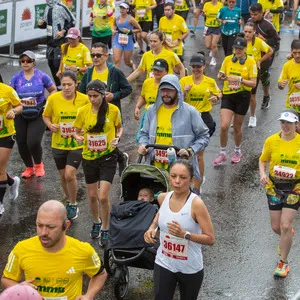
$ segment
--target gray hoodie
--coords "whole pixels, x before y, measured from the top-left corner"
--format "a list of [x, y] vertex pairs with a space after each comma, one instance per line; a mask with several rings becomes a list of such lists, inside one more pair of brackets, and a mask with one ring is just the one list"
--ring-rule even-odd
[[[171, 116], [172, 130], [172, 137], [173, 145], [181, 149], [192, 148], [194, 153], [195, 154], [205, 149], [209, 142], [209, 130], [203, 121], [199, 112], [193, 107], [182, 100], [184, 100], [182, 90], [176, 75], [168, 74], [161, 79], [160, 86], [164, 83], [172, 84], [176, 89], [178, 93], [178, 106]], [[158, 94], [155, 103], [148, 108], [143, 126], [140, 133], [139, 141], [139, 145], [155, 144], [157, 123], [157, 112], [160, 106], [163, 105], [160, 90], [158, 90]], [[197, 179], [200, 179], [200, 174], [198, 164], [197, 156], [198, 155], [194, 155], [193, 159], [194, 174]], [[147, 156], [146, 162], [150, 164], [154, 159], [154, 150], [153, 148]]]

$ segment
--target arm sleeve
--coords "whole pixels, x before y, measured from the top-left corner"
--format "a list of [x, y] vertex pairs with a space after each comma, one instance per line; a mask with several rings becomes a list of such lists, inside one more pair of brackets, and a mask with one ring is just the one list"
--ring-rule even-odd
[[138, 67], [139, 68], [144, 71], [146, 71], [146, 62], [144, 56], [146, 54], [143, 54], [142, 58]]
[[54, 84], [49, 75], [48, 75], [44, 73], [42, 77], [42, 81], [45, 88], [47, 89], [49, 88]]
[[101, 267], [101, 261], [98, 255], [94, 249], [93, 247], [88, 244], [87, 247], [88, 247], [88, 251], [84, 273], [86, 273], [90, 278], [96, 275], [99, 271]]
[[213, 80], [212, 84], [211, 93], [215, 95], [217, 95], [221, 93], [221, 91], [218, 86], [215, 80]]
[[126, 78], [124, 74], [120, 69], [116, 68], [115, 68], [118, 73], [117, 76], [118, 76], [119, 84], [119, 91], [114, 93], [114, 100], [118, 99], [122, 99], [126, 97], [132, 93], [132, 88], [130, 84]]
[[14, 89], [16, 89], [17, 78], [17, 74], [13, 76], [9, 83], [10, 86]]
[[80, 128], [80, 130], [83, 126], [83, 116], [82, 109], [81, 107], [78, 111], [76, 118], [72, 126], [78, 128]]
[[121, 124], [122, 126], [122, 120], [120, 111], [118, 108], [116, 115], [117, 113], [115, 121], [115, 127], [117, 127]]
[[47, 100], [43, 114], [43, 116], [51, 118], [49, 117], [51, 117], [53, 113], [52, 106], [52, 99], [51, 94], [48, 98], [48, 100]]
[[259, 158], [260, 161], [270, 161], [271, 155], [271, 150], [270, 148], [269, 137], [265, 142], [262, 152], [261, 156]]
[[288, 79], [288, 75], [287, 68], [286, 64], [284, 64], [279, 78], [278, 77], [278, 82], [280, 82], [284, 80], [287, 80]]
[[88, 74], [88, 70], [87, 72], [85, 72], [81, 81], [79, 85], [79, 91], [84, 94], [86, 94], [86, 88], [87, 84], [86, 83]]
[[20, 99], [16, 91], [12, 88], [10, 97], [11, 101], [13, 107], [19, 105], [20, 103]]
[[20, 281], [22, 276], [23, 271], [21, 267], [19, 253], [18, 248], [19, 250], [19, 245], [18, 243], [9, 255], [8, 260], [8, 261], [5, 268], [3, 273], [4, 277], [15, 281]]
[[269, 51], [270, 47], [265, 41], [262, 41], [261, 44], [261, 48], [262, 52], [267, 53]]

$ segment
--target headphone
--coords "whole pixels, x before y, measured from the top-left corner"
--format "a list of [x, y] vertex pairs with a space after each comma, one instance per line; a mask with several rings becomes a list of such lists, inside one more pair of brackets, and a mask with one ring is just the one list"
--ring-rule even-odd
[[232, 58], [232, 62], [234, 62], [234, 63], [238, 61], [240, 61], [238, 62], [242, 65], [244, 65], [247, 59], [247, 53], [245, 58], [241, 58], [239, 60], [234, 54]]

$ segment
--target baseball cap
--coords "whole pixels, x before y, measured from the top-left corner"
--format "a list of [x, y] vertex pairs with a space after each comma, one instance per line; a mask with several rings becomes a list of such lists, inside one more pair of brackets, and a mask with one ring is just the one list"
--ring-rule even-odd
[[118, 6], [125, 8], [125, 9], [129, 9], [130, 8], [128, 4], [125, 2], [122, 3]]
[[296, 112], [294, 113], [289, 111], [286, 111], [282, 112], [279, 119], [277, 120], [279, 120], [282, 121], [280, 120], [286, 121], [292, 123], [299, 122], [299, 118]]
[[176, 90], [176, 88], [171, 84], [167, 82], [164, 82], [160, 84], [159, 88], [160, 90], [163, 89], [167, 89]]
[[152, 68], [153, 69], [160, 71], [166, 71], [164, 70], [168, 71], [168, 64], [166, 60], [164, 59], [159, 59], [155, 60], [153, 65]]
[[24, 56], [28, 56], [30, 59], [35, 60], [36, 60], [36, 56], [35, 56], [34, 52], [33, 52], [29, 50], [28, 50], [24, 52], [20, 55], [19, 59], [20, 58], [22, 58]]
[[105, 94], [106, 87], [105, 83], [99, 80], [94, 80], [90, 82], [87, 86], [87, 91], [92, 90], [96, 91], [103, 95]]
[[199, 66], [204, 66], [205, 64], [205, 59], [204, 55], [200, 54], [196, 55], [193, 55], [190, 60], [190, 66], [196, 65]]
[[0, 300], [44, 300], [41, 296], [35, 289], [28, 285], [24, 285], [18, 284], [5, 289], [0, 296]]
[[66, 37], [66, 38], [70, 38], [75, 39], [79, 37], [80, 37], [80, 30], [75, 27], [73, 27], [69, 29], [67, 34]]
[[234, 40], [233, 47], [233, 48], [237, 48], [242, 49], [247, 47], [247, 41], [242, 37], [238, 37]]

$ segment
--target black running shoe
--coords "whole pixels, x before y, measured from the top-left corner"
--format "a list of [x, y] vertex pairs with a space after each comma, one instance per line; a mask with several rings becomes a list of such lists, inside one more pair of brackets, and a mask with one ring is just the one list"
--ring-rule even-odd
[[269, 96], [264, 96], [263, 99], [263, 101], [261, 105], [261, 109], [266, 109], [270, 107], [270, 105], [271, 97]]
[[107, 245], [108, 239], [109, 230], [101, 230], [100, 237], [99, 245], [102, 247], [105, 247]]
[[93, 239], [98, 239], [100, 236], [101, 223], [96, 223], [94, 222], [92, 229], [90, 233], [90, 237]]

